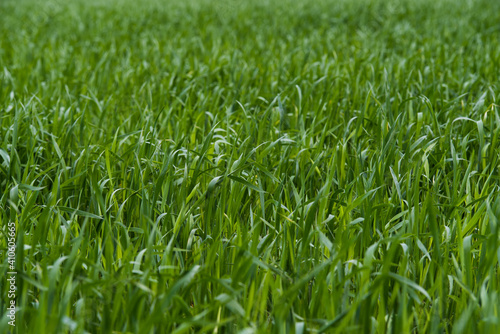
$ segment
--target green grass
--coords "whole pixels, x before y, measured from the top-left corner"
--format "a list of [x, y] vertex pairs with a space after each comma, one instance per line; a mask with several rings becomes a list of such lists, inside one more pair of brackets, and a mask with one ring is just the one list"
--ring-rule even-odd
[[56, 1], [4, 0], [0, 2], [0, 255], [0, 334], [13, 330], [7, 323], [7, 223], [14, 221], [17, 227], [17, 333], [444, 333], [500, 333], [500, 159], [500, 2], [482, 0], [222, 1]]

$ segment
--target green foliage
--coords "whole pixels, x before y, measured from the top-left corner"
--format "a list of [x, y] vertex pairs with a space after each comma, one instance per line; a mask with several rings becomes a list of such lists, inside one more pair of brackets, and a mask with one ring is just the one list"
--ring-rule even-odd
[[[8, 270], [5, 235], [7, 222], [17, 222], [18, 311], [16, 332], [21, 333], [391, 333], [499, 333], [500, 298], [499, 256], [500, 182], [499, 115], [500, 2], [481, 0], [238, 1], [234, 0], [140, 1], [5, 1], [0, 2], [0, 272], [4, 278]], [[1, 333], [7, 332], [7, 281], [0, 280]]]

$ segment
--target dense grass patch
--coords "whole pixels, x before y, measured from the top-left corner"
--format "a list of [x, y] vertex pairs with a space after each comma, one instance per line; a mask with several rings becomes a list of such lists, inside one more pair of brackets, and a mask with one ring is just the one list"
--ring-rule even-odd
[[[4, 1], [0, 2], [0, 167], [1, 277], [8, 273], [6, 234], [8, 222], [17, 223], [17, 333], [349, 333], [498, 333], [500, 304], [499, 241], [500, 207], [499, 116], [500, 2], [492, 0], [254, 1], [223, 0], [153, 1]], [[7, 322], [7, 281], [0, 280], [1, 334], [12, 329]]]

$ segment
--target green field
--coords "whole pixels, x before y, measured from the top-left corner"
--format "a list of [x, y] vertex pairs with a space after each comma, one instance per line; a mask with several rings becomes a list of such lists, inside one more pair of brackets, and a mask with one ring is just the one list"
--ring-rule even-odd
[[[1, 0], [0, 13], [0, 333], [284, 333], [500, 333], [500, 1], [474, 0], [218, 0], [109, 0], [67, 1]], [[9, 232], [15, 228], [15, 258], [8, 257]], [[9, 272], [16, 271], [15, 297], [9, 297]], [[15, 327], [11, 326], [7, 306], [16, 301]]]

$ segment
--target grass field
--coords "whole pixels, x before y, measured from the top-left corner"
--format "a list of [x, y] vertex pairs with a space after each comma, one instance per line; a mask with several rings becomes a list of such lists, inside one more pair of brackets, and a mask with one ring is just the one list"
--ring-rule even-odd
[[[500, 1], [490, 0], [349, 0], [326, 1], [155, 0], [64, 1], [2, 0], [0, 4], [0, 305], [0, 333], [396, 333], [500, 333], [500, 112]], [[8, 262], [8, 234], [13, 222], [17, 231], [15, 261]], [[17, 270], [15, 299], [8, 297], [10, 264]], [[16, 327], [10, 326], [7, 307], [16, 300]]]

